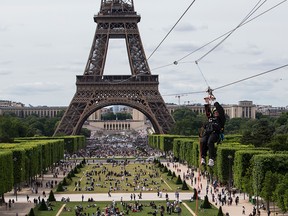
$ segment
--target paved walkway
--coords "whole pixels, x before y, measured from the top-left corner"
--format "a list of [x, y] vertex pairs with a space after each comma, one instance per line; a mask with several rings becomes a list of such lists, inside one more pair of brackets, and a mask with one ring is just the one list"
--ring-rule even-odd
[[[232, 205], [224, 205], [222, 206], [222, 210], [224, 214], [228, 212], [230, 216], [243, 216], [242, 212], [243, 208], [244, 205], [245, 209], [245, 215], [249, 215], [253, 210], [253, 206], [249, 201], [247, 195], [246, 196], [244, 200], [244, 195], [243, 193], [241, 194], [235, 194], [235, 197], [233, 197], [233, 201]], [[181, 176], [181, 178], [183, 177], [183, 173], [187, 174], [188, 167], [179, 163], [174, 163], [177, 166], [173, 168], [173, 164], [173, 163], [169, 163], [169, 169], [173, 170], [176, 174]], [[207, 179], [201, 176], [200, 179], [199, 185], [202, 184], [202, 189], [199, 195], [202, 199], [206, 195]], [[211, 203], [218, 208], [219, 208], [219, 204], [218, 206], [211, 202], [212, 198], [212, 194], [210, 192], [210, 186], [209, 189], [208, 198]], [[188, 184], [193, 188], [195, 187], [197, 190], [198, 186], [198, 183], [196, 183], [196, 187], [192, 185], [190, 180], [185, 182]], [[236, 207], [236, 205], [234, 201], [236, 196], [239, 196], [239, 203]], [[260, 210], [261, 215], [267, 215], [267, 211]], [[194, 172], [194, 177], [198, 178], [199, 177], [199, 173], [198, 172]], [[167, 166], [167, 163], [163, 163], [166, 164]], [[178, 171], [181, 170], [181, 172]]]
[[[33, 194], [30, 189], [24, 189], [17, 195], [17, 200], [10, 210], [6, 209], [5, 205], [0, 207], [0, 216], [15, 216], [17, 212], [19, 216], [23, 216], [29, 212], [31, 207], [33, 207], [33, 203], [27, 202], [27, 193], [29, 196], [29, 200], [33, 201], [33, 199], [39, 196], [43, 197], [42, 193], [44, 189], [47, 196], [51, 189], [39, 188], [38, 194]], [[235, 205], [235, 201], [231, 206], [225, 205], [221, 207], [224, 213], [228, 212], [230, 216], [243, 216], [242, 211], [243, 205], [245, 208], [245, 215], [249, 215], [253, 209], [253, 205], [248, 202], [248, 197], [244, 200], [243, 194], [235, 194], [240, 197], [238, 206]], [[122, 196], [122, 200], [126, 201], [130, 200], [130, 193], [111, 193], [111, 197], [108, 196], [108, 194], [99, 194], [83, 193], [85, 202], [90, 198], [92, 198], [96, 201], [120, 201]], [[55, 194], [55, 198], [59, 201], [63, 197], [69, 197], [71, 201], [82, 201], [82, 194]], [[187, 174], [187, 166], [177, 163], [177, 167], [173, 167], [171, 162], [168, 168], [175, 171], [176, 175], [180, 175], [182, 178], [183, 173]], [[142, 200], [165, 200], [165, 195], [161, 198], [158, 197], [156, 192], [152, 193], [142, 193]], [[202, 177], [201, 179], [202, 189], [199, 195], [200, 197], [204, 197], [206, 194], [207, 179]], [[192, 197], [193, 193], [192, 191], [184, 193], [185, 192], [180, 193], [180, 199], [184, 200], [188, 200]], [[16, 198], [12, 192], [5, 194], [5, 198], [6, 202], [10, 199], [16, 200]], [[55, 180], [51, 175], [45, 175], [44, 182]], [[168, 193], [170, 199], [175, 199], [175, 193]], [[62, 180], [64, 176], [60, 175], [57, 179], [58, 182]], [[267, 215], [267, 213], [261, 210], [261, 215]], [[213, 199], [210, 193], [208, 195], [210, 201]], [[198, 177], [198, 172], [194, 172], [195, 177]], [[190, 181], [186, 181], [189, 185], [193, 187]]]

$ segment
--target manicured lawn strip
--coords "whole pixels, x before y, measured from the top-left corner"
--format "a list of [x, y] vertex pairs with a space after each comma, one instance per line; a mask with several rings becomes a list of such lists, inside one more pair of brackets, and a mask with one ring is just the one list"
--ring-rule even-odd
[[[162, 177], [164, 181], [166, 181], [167, 184], [172, 188], [172, 192], [178, 190], [178, 191], [182, 191], [182, 184], [178, 185], [176, 185], [177, 176], [176, 178], [175, 176], [172, 180], [172, 176], [167, 176], [167, 173], [162, 173]], [[189, 189], [189, 191], [187, 189], [186, 192], [192, 191], [193, 191], [193, 190], [190, 185], [189, 186], [187, 180], [186, 182]], [[183, 192], [185, 192], [184, 189]]]
[[[211, 209], [200, 209], [200, 206], [203, 201], [201, 200], [199, 200], [198, 203], [198, 212], [197, 216], [213, 216], [217, 215], [218, 211], [219, 210], [215, 207], [213, 205]], [[182, 201], [184, 202], [191, 208], [194, 213], [196, 213], [196, 201], [191, 202], [189, 201]]]
[[62, 202], [52, 202], [52, 205], [53, 211], [38, 211], [38, 209], [39, 205], [38, 205], [34, 208], [34, 212], [36, 216], [55, 216], [58, 212], [64, 203]]
[[[105, 212], [105, 208], [111, 206], [112, 202], [102, 202], [96, 201], [98, 202], [70, 202], [66, 203], [66, 208], [72, 210], [70, 211], [62, 211], [60, 215], [61, 216], [67, 216], [74, 215], [75, 213], [75, 206], [77, 206], [82, 205], [82, 206], [84, 210], [83, 212], [91, 215], [93, 212], [96, 213], [98, 207], [100, 208], [101, 212]], [[143, 206], [143, 211], [139, 212], [135, 212], [129, 211], [129, 215], [133, 215], [142, 216], [152, 215], [151, 212], [154, 212], [155, 208], [154, 210], [150, 205], [150, 201], [140, 201], [140, 202], [144, 207]], [[165, 208], [165, 212], [164, 215], [169, 215], [166, 211], [166, 202], [164, 201], [154, 201], [157, 207], [158, 212], [157, 215], [161, 215], [159, 214], [160, 208], [159, 208], [162, 204]], [[180, 204], [180, 206], [182, 210], [182, 215], [188, 216], [191, 215], [191, 214], [186, 207], [182, 204]], [[123, 207], [119, 201], [115, 203], [117, 208], [118, 207], [120, 211], [124, 211], [124, 205]], [[129, 204], [133, 206], [135, 202], [136, 201], [128, 201], [125, 203]], [[89, 205], [93, 205], [94, 204], [98, 205], [97, 206], [97, 207], [92, 207], [88, 208], [87, 206]], [[173, 213], [170, 215], [178, 215], [178, 213]]]
[[[86, 165], [85, 167], [81, 169], [80, 173], [76, 174], [76, 177], [73, 177], [71, 184], [67, 187], [67, 191], [62, 193], [108, 193], [110, 185], [114, 188], [115, 186], [115, 182], [118, 180], [117, 186], [120, 187], [120, 190], [112, 190], [111, 193], [135, 192], [138, 193], [141, 191], [137, 188], [134, 192], [134, 186], [138, 186], [135, 183], [135, 177], [136, 173], [140, 174], [140, 178], [136, 181], [141, 182], [140, 185], [142, 188], [143, 184], [145, 178], [146, 187], [145, 185], [146, 190], [141, 193], [150, 192], [156, 192], [158, 187], [163, 193], [168, 192], [173, 192], [180, 187], [179, 191], [181, 191], [182, 185], [175, 185], [176, 177], [171, 181], [169, 181], [166, 173], [163, 173], [153, 164], [130, 163], [124, 167], [123, 165], [119, 165], [112, 167], [112, 164], [107, 164], [99, 165], [95, 166], [95, 164]], [[107, 172], [100, 174], [100, 181], [99, 179], [99, 175], [91, 175], [90, 177], [95, 180], [94, 185], [94, 191], [86, 191], [84, 188], [90, 186], [91, 181], [88, 180], [84, 173], [93, 171], [100, 172], [105, 166], [108, 171], [113, 171], [114, 173], [119, 174], [125, 170], [132, 175], [130, 176], [125, 176], [123, 181], [121, 176], [115, 176], [117, 175], [110, 176], [110, 179], [106, 178]], [[81, 186], [81, 191], [74, 191], [75, 186], [75, 182], [79, 181], [82, 177]], [[164, 181], [161, 181], [161, 176], [163, 180], [165, 180], [172, 189], [172, 190], [166, 185]], [[159, 175], [158, 177], [154, 176], [151, 178], [149, 174], [153, 175], [157, 172]], [[128, 179], [126, 182], [126, 178]], [[100, 185], [102, 186], [95, 186]]]

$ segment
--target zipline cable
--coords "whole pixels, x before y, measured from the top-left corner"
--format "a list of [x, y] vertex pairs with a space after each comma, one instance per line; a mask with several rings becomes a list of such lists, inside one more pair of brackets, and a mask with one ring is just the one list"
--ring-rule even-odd
[[209, 85], [200, 67], [201, 66], [199, 66], [197, 61], [195, 61], [196, 64], [205, 82], [207, 86], [208, 88], [209, 86]]
[[195, 2], [197, 0], [193, 0], [193, 1], [184, 12], [177, 21], [174, 25], [169, 31], [159, 44], [150, 55], [147, 59], [148, 61], [152, 56], [158, 49], [166, 39], [173, 30], [184, 16], [191, 7]]
[[284, 68], [288, 66], [288, 64], [284, 65], [283, 65], [279, 67], [266, 71], [252, 76], [245, 78], [239, 80], [225, 85], [215, 88], [212, 90], [216, 90], [227, 87], [228, 86], [229, 86], [245, 81], [259, 76], [269, 73], [273, 72], [280, 69]]
[[241, 27], [243, 23], [255, 13], [267, 0], [265, 0], [259, 7], [258, 4], [263, 0], [259, 0], [258, 2], [253, 8], [245, 17], [235, 28], [231, 30], [229, 34], [213, 47], [208, 52], [198, 59], [195, 61], [198, 63], [209, 54], [213, 51], [219, 46], [239, 28]]
[[[194, 53], [204, 48], [212, 43], [216, 41], [233, 31], [234, 30], [231, 30], [219, 36], [213, 40], [207, 43], [196, 49], [179, 59], [174, 62], [176, 62], [180, 63], [182, 60], [188, 57]], [[288, 0], [283, 0], [274, 6], [266, 10], [254, 17], [250, 19], [243, 23], [242, 24], [240, 27], [241, 27], [249, 23], [263, 15], [274, 9], [287, 1]], [[161, 68], [173, 65], [173, 63], [171, 63], [164, 66], [161, 66], [153, 69], [151, 70], [156, 70]]]
[[[288, 64], [286, 64], [281, 66], [280, 66], [276, 68], [263, 72], [259, 73], [260, 74], [255, 74], [255, 75], [238, 80], [224, 85], [222, 86], [217, 87], [211, 90], [213, 91], [221, 89], [238, 83], [261, 76], [278, 70], [282, 69], [286, 67], [288, 67]], [[196, 92], [192, 92], [180, 93], [183, 94], [187, 94], [187, 95], [191, 94], [195, 94], [207, 92], [208, 91], [194, 91]], [[175, 94], [171, 94], [161, 95], [164, 96], [172, 96], [179, 95], [179, 93]]]

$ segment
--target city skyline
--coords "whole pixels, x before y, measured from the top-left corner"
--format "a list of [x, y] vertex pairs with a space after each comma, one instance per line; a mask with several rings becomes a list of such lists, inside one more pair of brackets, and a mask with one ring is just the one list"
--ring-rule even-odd
[[[179, 61], [183, 57], [226, 32], [234, 29], [254, 6], [259, 1], [250, 1], [232, 2], [225, 0], [218, 2], [195, 2], [187, 12], [176, 27], [152, 56], [151, 55], [160, 42], [191, 3], [187, 0], [177, 1], [134, 1], [135, 10], [141, 15], [141, 21], [138, 25], [143, 44], [152, 74], [159, 75], [159, 89], [166, 103], [196, 103], [204, 103], [205, 91], [209, 85], [214, 90], [214, 94], [219, 102], [225, 104], [232, 104], [243, 99], [252, 101], [256, 104], [279, 106], [284, 107], [288, 105], [287, 99], [283, 97], [283, 92], [287, 92], [288, 88], [287, 83], [288, 78], [287, 67], [259, 77], [219, 89], [216, 88], [287, 64], [288, 56], [283, 47], [287, 46], [288, 31], [284, 28], [285, 22], [287, 3], [281, 5], [238, 29], [212, 52], [207, 54], [220, 40], [198, 51]], [[90, 0], [83, 2], [72, 0], [41, 2], [33, 0], [23, 1], [16, 0], [12, 2], [6, 0], [1, 3], [0, 14], [0, 31], [1, 35], [0, 46], [0, 96], [3, 100], [20, 101], [27, 105], [68, 106], [76, 90], [75, 80], [77, 75], [82, 75], [84, 70], [92, 42], [96, 25], [93, 21], [93, 16], [99, 12], [100, 1]], [[114, 41], [110, 42], [104, 75], [130, 74], [126, 50], [124, 41]], [[266, 2], [251, 18], [267, 10], [281, 1]], [[198, 66], [194, 63], [199, 59]]]

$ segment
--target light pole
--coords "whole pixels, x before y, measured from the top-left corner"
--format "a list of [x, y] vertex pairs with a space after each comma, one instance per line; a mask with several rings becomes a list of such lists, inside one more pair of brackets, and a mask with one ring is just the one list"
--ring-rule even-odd
[[229, 186], [228, 184], [229, 191], [229, 195], [231, 198], [231, 194], [232, 180], [232, 165], [231, 161], [233, 157], [231, 156], [233, 155], [228, 155], [229, 165]]

